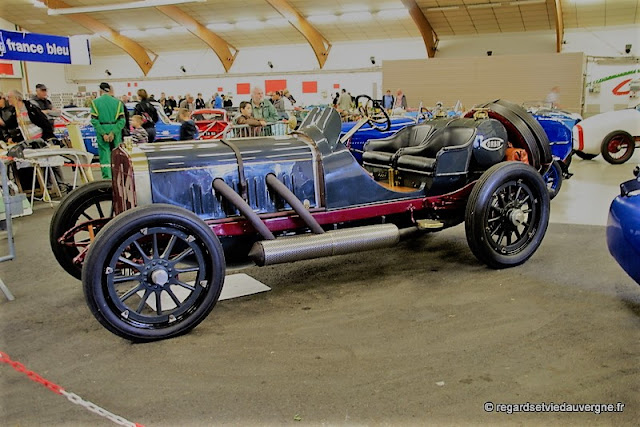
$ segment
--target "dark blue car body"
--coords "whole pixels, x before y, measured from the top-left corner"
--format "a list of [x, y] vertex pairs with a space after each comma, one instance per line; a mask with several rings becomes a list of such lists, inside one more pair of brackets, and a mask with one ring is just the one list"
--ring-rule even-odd
[[621, 184], [621, 195], [616, 197], [611, 204], [606, 232], [609, 251], [624, 270], [640, 285], [640, 181], [637, 177], [636, 179]]

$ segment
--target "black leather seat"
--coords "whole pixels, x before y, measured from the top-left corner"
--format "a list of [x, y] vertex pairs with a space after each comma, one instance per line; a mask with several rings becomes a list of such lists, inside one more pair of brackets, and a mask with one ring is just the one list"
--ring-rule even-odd
[[390, 137], [374, 140], [368, 140], [364, 147], [363, 160], [364, 165], [382, 167], [390, 167], [397, 152], [408, 147], [415, 147], [424, 143], [433, 132], [435, 128], [432, 124], [422, 124], [405, 128]]
[[430, 175], [436, 173], [450, 174], [463, 173], [467, 171], [475, 138], [478, 130], [474, 127], [446, 127], [435, 132], [423, 146], [405, 148], [397, 160], [397, 166], [398, 170]]

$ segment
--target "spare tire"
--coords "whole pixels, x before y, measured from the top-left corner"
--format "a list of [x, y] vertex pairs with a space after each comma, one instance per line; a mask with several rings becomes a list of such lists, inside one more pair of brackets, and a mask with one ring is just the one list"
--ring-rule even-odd
[[[488, 116], [501, 122], [506, 128], [509, 140], [513, 144], [515, 148], [520, 148], [526, 151], [531, 165], [543, 175], [541, 157], [539, 146], [537, 139], [531, 131], [528, 125], [516, 114], [506, 107], [495, 103], [489, 103], [478, 106], [478, 108], [484, 108], [488, 109]], [[471, 110], [464, 117], [473, 117], [475, 110]]]
[[553, 157], [550, 146], [550, 142], [546, 133], [538, 121], [528, 112], [521, 106], [505, 100], [498, 100], [493, 103], [498, 104], [508, 108], [520, 117], [527, 125], [536, 137], [538, 141], [540, 152], [542, 156], [541, 160], [541, 164], [550, 166], [553, 161]]

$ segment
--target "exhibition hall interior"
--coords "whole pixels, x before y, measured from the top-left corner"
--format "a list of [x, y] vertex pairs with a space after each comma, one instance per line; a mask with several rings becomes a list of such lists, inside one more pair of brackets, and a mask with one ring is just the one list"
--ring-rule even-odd
[[605, 425], [636, 426], [640, 411], [640, 0], [85, 0], [1, 0], [0, 15], [0, 424], [8, 426], [238, 426]]

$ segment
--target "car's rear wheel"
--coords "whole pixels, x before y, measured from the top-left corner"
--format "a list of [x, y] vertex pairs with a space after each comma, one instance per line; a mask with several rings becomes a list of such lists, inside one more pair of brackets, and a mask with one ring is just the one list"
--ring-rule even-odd
[[548, 225], [550, 206], [548, 192], [544, 181], [538, 172], [531, 166], [518, 162], [504, 162], [493, 166], [483, 174], [474, 187], [467, 204], [465, 215], [465, 229], [468, 243], [473, 253], [480, 261], [493, 268], [506, 268], [520, 265], [533, 255], [541, 243]]
[[225, 261], [223, 249], [217, 237], [203, 221], [190, 211], [171, 205], [156, 204], [132, 209], [118, 216], [106, 226], [91, 246], [84, 266], [82, 279], [85, 298], [92, 313], [103, 326], [114, 334], [133, 341], [151, 341], [169, 338], [186, 333], [203, 321], [216, 304], [223, 286], [225, 274]]
[[[97, 181], [85, 185], [74, 190], [64, 198], [54, 213], [50, 225], [49, 235], [51, 247], [54, 255], [60, 266], [72, 276], [79, 280], [81, 279], [82, 265], [73, 261], [84, 251], [102, 227], [113, 215], [113, 206], [112, 185], [111, 181]], [[75, 228], [78, 227], [61, 242], [60, 239], [68, 232]]]
[[633, 155], [635, 147], [635, 142], [633, 137], [625, 131], [614, 131], [606, 136], [603, 140], [601, 147], [601, 152], [604, 159], [611, 164], [622, 164], [629, 160]]
[[546, 183], [549, 194], [549, 198], [551, 199], [555, 198], [559, 191], [562, 185], [563, 179], [563, 173], [562, 168], [558, 160], [554, 160], [549, 170], [543, 177]]

